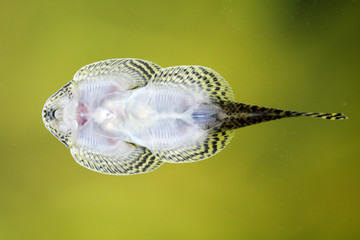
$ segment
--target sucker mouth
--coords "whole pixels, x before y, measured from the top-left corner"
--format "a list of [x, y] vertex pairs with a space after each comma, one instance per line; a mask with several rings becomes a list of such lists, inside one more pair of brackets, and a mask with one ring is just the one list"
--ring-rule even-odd
[[88, 113], [89, 113], [88, 109], [84, 103], [82, 102], [81, 101], [78, 105], [76, 112], [76, 120], [79, 126], [84, 126], [88, 121]]
[[52, 109], [44, 109], [43, 112], [43, 117], [44, 119], [48, 119], [51, 120], [56, 119], [57, 111], [57, 109], [50, 108]]

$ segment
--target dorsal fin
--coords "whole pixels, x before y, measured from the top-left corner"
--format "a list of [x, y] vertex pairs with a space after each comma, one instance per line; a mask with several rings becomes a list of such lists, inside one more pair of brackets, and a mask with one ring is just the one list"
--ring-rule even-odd
[[218, 73], [212, 69], [201, 66], [176, 66], [174, 67], [162, 68], [155, 74], [153, 78], [149, 83], [149, 85], [170, 85], [178, 87], [203, 96], [213, 102], [229, 101], [235, 101], [234, 95], [231, 88], [225, 79]]
[[74, 76], [74, 82], [83, 81], [112, 81], [116, 83], [120, 88], [119, 90], [125, 91], [131, 89], [143, 86], [145, 86], [150, 79], [156, 74], [161, 67], [154, 63], [147, 61], [138, 59], [130, 58], [126, 58], [124, 59], [112, 59], [96, 62], [85, 66], [78, 70]]

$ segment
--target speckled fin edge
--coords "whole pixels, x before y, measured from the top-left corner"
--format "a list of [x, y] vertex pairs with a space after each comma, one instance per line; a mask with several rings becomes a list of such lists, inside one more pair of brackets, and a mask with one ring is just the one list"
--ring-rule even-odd
[[159, 167], [164, 163], [153, 155], [147, 148], [131, 144], [134, 146], [133, 151], [127, 153], [120, 156], [116, 154], [97, 153], [81, 148], [80, 149], [75, 147], [70, 148], [71, 153], [77, 163], [84, 167], [97, 172], [110, 175], [131, 175], [151, 172]]
[[126, 58], [122, 59], [112, 59], [96, 62], [85, 66], [79, 69], [75, 74], [73, 80], [75, 82], [87, 80], [93, 81], [97, 81], [109, 80], [117, 82], [120, 85], [124, 85], [124, 90], [145, 86], [150, 79], [156, 74], [161, 67], [154, 63], [149, 61], [139, 59], [131, 58]]
[[234, 130], [222, 130], [219, 128], [215, 128], [208, 131], [207, 136], [191, 145], [180, 146], [175, 148], [163, 150], [156, 150], [152, 152], [162, 161], [172, 163], [187, 163], [194, 162], [206, 159], [213, 156], [221, 151], [230, 141], [234, 135]]
[[149, 83], [149, 85], [162, 85], [173, 86], [193, 92], [200, 94], [214, 102], [225, 101], [235, 101], [234, 95], [232, 89], [224, 78], [218, 73], [212, 69], [206, 67], [200, 66], [176, 66], [161, 69], [155, 74], [153, 78]]

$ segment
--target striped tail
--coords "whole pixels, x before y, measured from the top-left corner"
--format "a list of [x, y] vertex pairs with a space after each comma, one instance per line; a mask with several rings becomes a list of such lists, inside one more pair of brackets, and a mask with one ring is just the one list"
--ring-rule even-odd
[[293, 116], [291, 117], [304, 116], [311, 117], [315, 117], [324, 119], [329, 120], [343, 120], [348, 118], [343, 114], [341, 113], [322, 113], [304, 112], [300, 113], [296, 112], [293, 112]]
[[284, 118], [291, 117], [298, 117], [302, 116], [311, 117], [315, 117], [330, 120], [340, 120], [347, 119], [347, 117], [341, 113], [323, 113], [303, 112], [289, 111], [272, 108], [261, 107], [254, 105], [249, 105], [241, 103], [231, 102], [230, 101], [221, 103], [220, 106], [225, 112], [226, 116], [220, 128], [228, 130], [235, 129], [263, 122]]

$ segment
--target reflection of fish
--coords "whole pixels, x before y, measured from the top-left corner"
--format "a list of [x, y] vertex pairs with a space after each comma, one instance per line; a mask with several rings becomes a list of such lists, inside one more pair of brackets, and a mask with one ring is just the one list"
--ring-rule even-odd
[[113, 59], [94, 63], [83, 67], [75, 75], [73, 79], [47, 100], [43, 109], [43, 120], [47, 129], [69, 148], [72, 155], [79, 164], [94, 171], [109, 174], [135, 174], [149, 172], [161, 166], [163, 162], [177, 163], [192, 162], [202, 160], [214, 155], [223, 149], [227, 145], [234, 134], [235, 129], [257, 123], [287, 117], [308, 116], [334, 120], [347, 118], [339, 113], [302, 113], [255, 106], [235, 102], [232, 90], [226, 81], [214, 70], [200, 66], [182, 66], [163, 68], [151, 62], [137, 59]]

